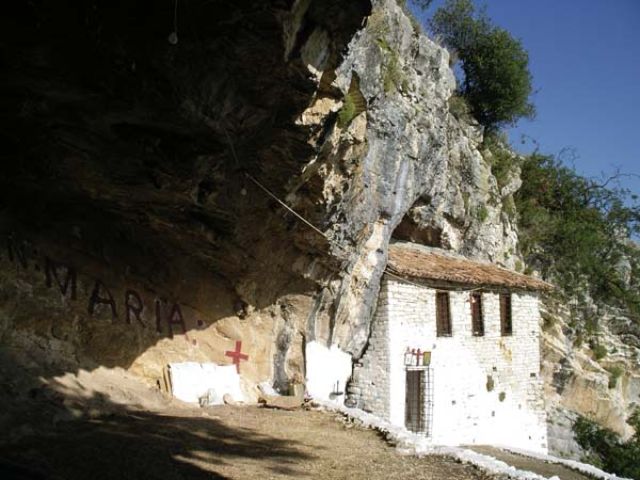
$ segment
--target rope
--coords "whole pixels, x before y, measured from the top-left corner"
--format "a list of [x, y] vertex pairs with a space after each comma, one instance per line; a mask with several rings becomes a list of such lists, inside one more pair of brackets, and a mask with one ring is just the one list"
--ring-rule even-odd
[[[324, 238], [333, 246], [345, 252], [346, 252], [345, 247], [333, 241], [326, 236], [326, 234], [294, 210], [271, 191], [252, 176], [249, 173], [245, 172], [245, 176], [253, 182], [268, 195], [290, 212], [306, 225]], [[412, 281], [391, 271], [386, 267], [382, 273], [399, 280], [417, 287], [423, 288], [426, 286]], [[474, 289], [454, 289], [444, 290], [435, 288], [431, 288], [438, 292], [448, 292], [453, 290], [457, 291], [474, 292], [472, 291], [482, 290], [482, 286]]]
[[[245, 176], [253, 182], [269, 196], [290, 212], [309, 227], [322, 236], [331, 244], [343, 250], [343, 247], [333, 242], [319, 229], [294, 210], [283, 201], [277, 197], [274, 193], [261, 183], [254, 177], [247, 172], [244, 172]], [[237, 155], [231, 138], [227, 130], [221, 122], [222, 128], [228, 141], [232, 156], [235, 160], [236, 166], [239, 166], [239, 160]]]
[[180, 0], [175, 0], [174, 15], [174, 31], [177, 36], [178, 30], [178, 23], [177, 19], [178, 15], [178, 1]]
[[[306, 225], [325, 239], [329, 244], [342, 251], [348, 253], [347, 249], [338, 243], [331, 239], [322, 231], [288, 205], [254, 177], [247, 172], [243, 172], [245, 176], [254, 183], [269, 196]], [[417, 287], [424, 288], [425, 285], [414, 282], [400, 275], [394, 273], [386, 266], [382, 273], [399, 280]], [[233, 157], [237, 166], [240, 164], [230, 136], [222, 123], [221, 125], [227, 139]], [[433, 290], [440, 292], [460, 291], [471, 292], [482, 290], [483, 287], [471, 289], [452, 289], [446, 290], [429, 287]]]
[[222, 123], [220, 124], [224, 132], [228, 142], [232, 155], [235, 161], [237, 168], [239, 165], [239, 160], [234, 147], [233, 143], [229, 134], [227, 130]]
[[256, 185], [281, 205], [309, 227], [320, 235], [328, 241], [331, 245], [336, 247], [344, 251], [347, 251], [344, 247], [328, 238], [326, 234], [294, 210], [283, 201], [281, 200], [272, 192], [251, 175], [245, 171], [245, 176], [255, 183]]

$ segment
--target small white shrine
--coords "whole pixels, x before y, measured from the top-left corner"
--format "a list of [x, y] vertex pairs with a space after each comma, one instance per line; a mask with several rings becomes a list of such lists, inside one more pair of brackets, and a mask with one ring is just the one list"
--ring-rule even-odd
[[510, 446], [543, 453], [547, 452], [547, 431], [540, 366], [540, 320], [538, 292], [552, 287], [547, 283], [491, 264], [475, 262], [414, 244], [398, 243], [390, 247], [388, 272], [383, 279], [368, 346], [361, 360], [355, 365], [346, 403], [377, 415], [397, 425], [427, 437], [436, 445], [488, 444]]

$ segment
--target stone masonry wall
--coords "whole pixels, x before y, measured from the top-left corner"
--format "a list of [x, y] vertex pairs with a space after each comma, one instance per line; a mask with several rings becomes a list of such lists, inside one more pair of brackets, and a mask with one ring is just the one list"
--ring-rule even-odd
[[403, 356], [407, 347], [432, 351], [433, 387], [433, 412], [432, 441], [436, 444], [454, 445], [465, 444], [482, 444], [506, 445], [542, 452], [547, 451], [547, 432], [540, 367], [540, 318], [536, 293], [512, 292], [512, 310], [513, 336], [501, 336], [499, 298], [496, 292], [483, 292], [482, 300], [485, 336], [472, 336], [469, 291], [453, 291], [449, 292], [452, 327], [452, 337], [436, 337], [435, 290], [385, 278], [373, 327], [370, 346], [362, 360], [362, 368], [356, 369], [358, 386], [361, 390], [361, 406], [397, 425], [404, 426], [405, 404], [405, 370]]
[[389, 350], [389, 292], [387, 283], [383, 282], [380, 290], [376, 312], [372, 324], [371, 332], [366, 351], [360, 362], [354, 364], [353, 377], [349, 390], [355, 398], [360, 398], [356, 406], [373, 413], [388, 420], [389, 414], [390, 389], [389, 379], [390, 375]]

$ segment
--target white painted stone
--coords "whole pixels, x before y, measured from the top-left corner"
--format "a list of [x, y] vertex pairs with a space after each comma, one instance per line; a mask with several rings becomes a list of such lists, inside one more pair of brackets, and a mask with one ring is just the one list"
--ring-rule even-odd
[[187, 403], [198, 403], [200, 398], [206, 395], [212, 396], [209, 391], [215, 391], [215, 398], [222, 399], [225, 394], [231, 395], [234, 401], [245, 401], [240, 386], [240, 377], [237, 372], [235, 365], [228, 365], [220, 366], [213, 363], [182, 362], [168, 364], [171, 378], [172, 392], [174, 397]]
[[306, 386], [307, 392], [312, 398], [316, 399], [340, 403], [344, 402], [346, 385], [352, 373], [352, 359], [351, 355], [343, 351], [335, 345], [328, 348], [321, 343], [314, 341], [306, 344], [306, 375], [307, 373]]
[[[538, 301], [536, 293], [512, 292], [512, 312], [513, 336], [501, 336], [500, 325], [499, 297], [497, 293], [483, 292], [484, 337], [472, 336], [469, 292], [450, 292], [452, 337], [436, 337], [435, 290], [385, 278], [381, 290], [381, 300], [373, 322], [370, 343], [362, 359], [362, 367], [355, 369], [357, 385], [361, 390], [362, 407], [397, 426], [404, 426], [406, 374], [403, 357], [407, 347], [432, 352], [431, 366], [433, 373], [433, 406], [432, 443], [443, 445], [482, 444], [500, 444], [547, 453], [546, 420], [540, 375], [539, 320]], [[488, 375], [493, 379], [493, 389], [487, 389]]]

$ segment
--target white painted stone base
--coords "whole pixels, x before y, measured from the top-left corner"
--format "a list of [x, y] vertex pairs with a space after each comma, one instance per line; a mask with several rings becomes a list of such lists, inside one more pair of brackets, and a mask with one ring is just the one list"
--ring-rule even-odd
[[198, 403], [199, 399], [208, 394], [209, 390], [215, 393], [215, 397], [220, 400], [216, 403], [222, 403], [222, 399], [225, 394], [229, 394], [236, 401], [244, 401], [245, 399], [241, 391], [240, 378], [235, 365], [217, 365], [213, 363], [182, 362], [169, 364], [169, 370], [173, 397], [188, 403]]
[[352, 358], [350, 354], [344, 352], [336, 346], [327, 347], [319, 342], [313, 341], [306, 344], [306, 386], [307, 392], [312, 398], [320, 400], [331, 401], [342, 404], [344, 402], [346, 385], [352, 373]]

